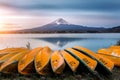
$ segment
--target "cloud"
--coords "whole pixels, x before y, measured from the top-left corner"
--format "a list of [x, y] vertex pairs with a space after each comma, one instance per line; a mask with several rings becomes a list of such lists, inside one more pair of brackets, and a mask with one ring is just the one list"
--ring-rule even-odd
[[6, 23], [5, 25], [4, 23], [4, 28], [8, 28], [6, 29], [12, 28], [16, 28], [14, 29], [18, 28], [22, 28], [21, 27], [15, 24], [10, 23]]
[[8, 0], [10, 1], [6, 0], [1, 0], [0, 2], [11, 5], [13, 7], [22, 9], [31, 10], [37, 10], [35, 9], [40, 10], [64, 10], [62, 11], [67, 10], [78, 10], [78, 11], [82, 10], [89, 11], [107, 11], [105, 12], [114, 11], [120, 11], [120, 5], [119, 7], [120, 1], [118, 0], [69, 0], [71, 1], [67, 0], [51, 0], [53, 1], [49, 0]]
[[[94, 26], [98, 25], [99, 26], [104, 25], [108, 25], [108, 24], [112, 26], [117, 24], [118, 26], [120, 19], [120, 0], [0, 0], [0, 5], [4, 6], [8, 6], [10, 8], [14, 8], [17, 13], [16, 15], [21, 17], [22, 16], [29, 16], [31, 17], [31, 21], [29, 21], [30, 19], [27, 20], [25, 17], [25, 19], [21, 19], [20, 17], [20, 21], [18, 18], [18, 22], [16, 19], [12, 21], [17, 23], [15, 24], [23, 24], [24, 26], [27, 25], [29, 26], [32, 25], [32, 26], [40, 24], [46, 23], [52, 20], [60, 17], [67, 18], [69, 20], [70, 18], [71, 22], [72, 22], [76, 24], [82, 24], [83, 22], [84, 26], [86, 24]], [[34, 22], [31, 24], [33, 20]], [[35, 20], [32, 19], [36, 18], [35, 19]], [[44, 22], [43, 20], [44, 18]], [[27, 22], [31, 22], [29, 23]]]

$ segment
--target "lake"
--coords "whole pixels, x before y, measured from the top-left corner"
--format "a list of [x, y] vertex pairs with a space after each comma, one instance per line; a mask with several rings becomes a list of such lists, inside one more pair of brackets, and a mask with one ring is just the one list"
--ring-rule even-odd
[[96, 51], [101, 48], [106, 48], [110, 46], [111, 45], [117, 44], [116, 43], [119, 39], [120, 41], [120, 33], [89, 33], [91, 34], [85, 33], [81, 33], [79, 34], [0, 34], [0, 49], [6, 48], [9, 47], [26, 47], [26, 44], [30, 43], [31, 48], [34, 48], [40, 46], [48, 46], [54, 50], [59, 50], [64, 49], [68, 47], [72, 47], [78, 45], [82, 46], [94, 51], [94, 52], [98, 52]]

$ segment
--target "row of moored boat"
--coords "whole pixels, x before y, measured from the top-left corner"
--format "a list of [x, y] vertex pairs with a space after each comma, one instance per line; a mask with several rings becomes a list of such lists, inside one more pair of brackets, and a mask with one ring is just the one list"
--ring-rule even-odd
[[66, 68], [67, 67], [71, 69], [71, 72], [81, 72], [78, 70], [84, 70], [94, 75], [96, 75], [96, 71], [99, 74], [106, 75], [110, 75], [112, 74], [112, 70], [114, 66], [120, 66], [120, 56], [119, 51], [120, 53], [120, 47], [118, 46], [113, 46], [107, 49], [102, 49], [98, 50], [98, 54], [97, 54], [90, 50], [86, 48], [79, 46], [75, 46], [71, 48], [67, 48], [63, 50], [53, 51], [51, 48], [47, 47], [38, 47], [31, 50], [30, 50], [26, 48], [8, 48], [1, 50], [0, 51], [0, 72], [5, 73], [17, 73], [17, 72], [21, 74], [31, 74], [36, 72], [41, 75], [46, 75], [52, 72], [56, 74], [62, 74]]

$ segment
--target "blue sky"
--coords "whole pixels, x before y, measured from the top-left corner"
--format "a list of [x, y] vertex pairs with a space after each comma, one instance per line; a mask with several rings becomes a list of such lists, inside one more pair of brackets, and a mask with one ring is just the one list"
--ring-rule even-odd
[[[1, 8], [5, 7], [4, 9], [8, 10], [8, 12], [6, 12], [6, 15], [10, 15], [9, 16], [7, 20], [9, 24], [10, 23], [18, 25], [22, 27], [23, 28], [30, 28], [40, 26], [51, 22], [52, 21], [56, 20], [58, 18], [63, 18], [69, 22], [70, 23], [82, 25], [88, 26], [99, 27], [112, 27], [120, 25], [120, 0], [0, 0], [0, 8], [3, 7]], [[16, 17], [11, 17], [14, 16]]]

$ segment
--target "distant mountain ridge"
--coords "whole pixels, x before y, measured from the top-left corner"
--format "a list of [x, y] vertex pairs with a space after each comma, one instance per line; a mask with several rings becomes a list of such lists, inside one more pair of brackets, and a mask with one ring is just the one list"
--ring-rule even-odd
[[116, 32], [120, 32], [120, 26], [111, 28], [107, 28], [99, 27], [100, 28], [96, 27], [88, 27], [80, 25], [71, 24], [69, 23], [65, 20], [61, 18], [58, 19], [50, 23], [43, 26], [38, 27], [30, 29], [18, 30], [14, 31], [10, 31], [10, 33], [103, 33]]
[[118, 33], [120, 33], [120, 26], [116, 26], [118, 27], [115, 27], [107, 29], [107, 32]]

